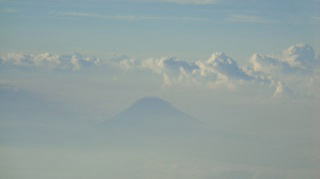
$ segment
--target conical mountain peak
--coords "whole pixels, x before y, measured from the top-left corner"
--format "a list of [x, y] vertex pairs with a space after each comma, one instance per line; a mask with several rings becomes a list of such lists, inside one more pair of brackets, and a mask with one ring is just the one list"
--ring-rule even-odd
[[186, 119], [188, 120], [192, 118], [188, 115], [182, 112], [167, 101], [157, 97], [144, 97], [140, 99], [139, 99], [135, 102], [129, 107], [114, 117], [114, 119], [126, 119], [131, 121], [136, 120], [140, 120], [145, 119], [150, 120], [155, 119], [166, 120], [174, 118], [175, 119]]
[[146, 136], [153, 135], [159, 135], [159, 136], [171, 134], [188, 132], [196, 130], [202, 127], [202, 124], [197, 120], [185, 113], [181, 111], [175, 107], [167, 101], [160, 98], [154, 97], [146, 97], [139, 99], [135, 102], [129, 107], [116, 115], [110, 120], [105, 124], [110, 127], [109, 131], [115, 131], [120, 132], [140, 134], [140, 133]]

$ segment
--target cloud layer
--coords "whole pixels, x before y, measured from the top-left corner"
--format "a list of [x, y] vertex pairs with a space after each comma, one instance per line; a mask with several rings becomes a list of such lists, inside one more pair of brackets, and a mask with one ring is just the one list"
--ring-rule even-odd
[[0, 57], [0, 63], [2, 68], [10, 67], [35, 68], [55, 70], [78, 71], [84, 68], [108, 65], [120, 71], [142, 71], [146, 73], [152, 73], [157, 75], [163, 79], [162, 86], [169, 87], [178, 85], [187, 86], [202, 86], [210, 88], [217, 88], [226, 87], [229, 89], [234, 90], [247, 84], [251, 84], [273, 88], [273, 97], [284, 96], [293, 96], [301, 92], [305, 94], [312, 95], [316, 92], [309, 89], [318, 89], [319, 83], [318, 81], [320, 72], [319, 73], [320, 62], [319, 57], [310, 45], [298, 44], [285, 49], [282, 54], [276, 56], [272, 55], [255, 54], [249, 59], [247, 64], [240, 66], [235, 59], [223, 53], [214, 53], [206, 60], [199, 60], [193, 61], [185, 60], [174, 57], [151, 58], [138, 60], [127, 56], [114, 57], [103, 62], [98, 58], [85, 56], [76, 53], [71, 55], [54, 55], [49, 53], [33, 54], [27, 54], [13, 53]]
[[[245, 84], [250, 84], [263, 85], [274, 90], [273, 97], [286, 96], [294, 96], [301, 92], [294, 92], [300, 90], [303, 94], [310, 89], [317, 89], [317, 79], [319, 79], [319, 73], [320, 61], [313, 48], [309, 45], [301, 44], [297, 44], [285, 49], [282, 54], [277, 56], [257, 54], [252, 55], [247, 64], [243, 66], [238, 65], [237, 61], [223, 53], [214, 53], [206, 60], [201, 60], [193, 61], [183, 60], [173, 57], [152, 58], [138, 61], [131, 59], [124, 59], [119, 62], [126, 70], [135, 69], [148, 70], [163, 77], [163, 86], [184, 85], [203, 85], [210, 88], [214, 88], [223, 86], [231, 89], [235, 89]], [[309, 86], [309, 89], [303, 89], [303, 86]], [[310, 96], [315, 92], [308, 92]]]

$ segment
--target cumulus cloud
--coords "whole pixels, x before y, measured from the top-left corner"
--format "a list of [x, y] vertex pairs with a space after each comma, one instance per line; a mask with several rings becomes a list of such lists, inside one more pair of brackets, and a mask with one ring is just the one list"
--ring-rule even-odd
[[313, 70], [315, 66], [319, 65], [319, 58], [317, 57], [316, 56], [313, 48], [309, 45], [302, 44], [298, 44], [290, 47], [284, 51], [283, 60], [283, 61], [287, 63], [293, 68], [295, 68], [306, 71], [311, 70]]
[[234, 88], [231, 82], [240, 81], [247, 81], [256, 80], [254, 76], [251, 76], [239, 66], [235, 60], [223, 53], [215, 53], [207, 60], [200, 60], [194, 61], [182, 60], [174, 57], [151, 58], [144, 60], [136, 61], [129, 59], [125, 59], [119, 62], [124, 68], [128, 70], [133, 68], [138, 69], [147, 70], [159, 75], [163, 77], [163, 86], [171, 86], [177, 84], [177, 83], [186, 85], [190, 84], [192, 85], [197, 84], [195, 85], [203, 84], [210, 87], [216, 87], [222, 85]]
[[100, 63], [100, 59], [95, 57], [91, 57], [85, 56], [82, 55], [77, 53], [70, 55], [56, 55], [48, 53], [33, 54], [11, 53], [0, 57], [0, 62], [1, 66], [6, 66], [29, 67], [34, 67], [51, 69], [70, 70], [75, 71], [79, 70], [83, 67], [88, 67], [97, 65]]
[[320, 62], [319, 57], [317, 57], [313, 49], [310, 45], [298, 44], [288, 48], [288, 49], [284, 50], [283, 54], [277, 57], [265, 55], [255, 54], [251, 57], [250, 61], [252, 69], [257, 72], [274, 73], [311, 73], [319, 66]]
[[197, 62], [200, 68], [200, 72], [202, 75], [206, 75], [208, 73], [216, 73], [216, 74], [225, 76], [226, 78], [238, 80], [249, 80], [254, 79], [250, 76], [238, 66], [237, 62], [223, 53], [214, 53], [208, 60], [204, 62], [200, 61]]
[[282, 71], [285, 72], [290, 71], [290, 65], [276, 58], [264, 55], [256, 54], [255, 54], [251, 57], [250, 62], [251, 66], [254, 72], [259, 72], [269, 73]]
[[[316, 84], [314, 79], [317, 79], [317, 73], [315, 71], [319, 66], [319, 59], [311, 46], [302, 44], [298, 44], [290, 47], [277, 56], [258, 54], [254, 54], [249, 60], [249, 64], [242, 66], [239, 65], [236, 60], [223, 53], [214, 53], [206, 60], [202, 60], [192, 61], [179, 59], [175, 57], [152, 58], [141, 60], [124, 59], [119, 62], [127, 70], [133, 69], [148, 70], [162, 77], [164, 86], [183, 85], [204, 85], [208, 87], [213, 88], [224, 86], [230, 89], [234, 89], [244, 84], [254, 84], [264, 86], [274, 90], [273, 97], [278, 98], [296, 96], [296, 90], [304, 91], [300, 85], [308, 86]], [[312, 89], [317, 88], [313, 86]]]
[[[273, 97], [284, 97], [303, 96], [313, 89], [317, 88], [317, 84], [313, 82], [318, 78], [319, 74], [316, 70], [319, 70], [320, 65], [320, 61], [319, 56], [317, 56], [313, 48], [309, 45], [302, 44], [298, 44], [290, 47], [286, 49], [279, 55], [268, 55], [254, 54], [251, 58], [247, 67], [248, 73], [255, 74], [260, 74], [271, 79], [273, 85], [275, 89]], [[298, 94], [297, 91], [300, 91], [301, 94]], [[308, 94], [309, 96], [312, 94]]]
[[181, 72], [182, 70], [188, 72], [188, 73], [192, 73], [194, 70], [198, 69], [198, 66], [196, 64], [192, 63], [182, 60], [180, 60], [175, 57], [162, 57], [164, 58], [156, 59], [148, 59], [142, 62], [141, 66], [144, 68], [146, 68], [158, 73], [167, 72], [176, 74]]
[[150, 70], [154, 73], [161, 75], [163, 79], [163, 85], [166, 86], [171, 86], [175, 84], [175, 83], [188, 82], [194, 81], [192, 79], [192, 75], [199, 67], [193, 62], [189, 62], [185, 60], [181, 60], [176, 58], [177, 57], [164, 57], [162, 58], [152, 58], [144, 60], [139, 64], [138, 63], [139, 68], [144, 69]]

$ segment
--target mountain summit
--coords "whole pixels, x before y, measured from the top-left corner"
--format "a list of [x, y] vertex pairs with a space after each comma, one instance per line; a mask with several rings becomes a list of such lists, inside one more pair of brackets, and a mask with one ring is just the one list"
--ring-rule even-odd
[[156, 110], [154, 111], [160, 110], [166, 108], [166, 109], [173, 108], [173, 106], [168, 102], [159, 98], [155, 97], [145, 97], [136, 101], [131, 107], [133, 108], [137, 108], [137, 109], [141, 108], [143, 110]]
[[159, 98], [155, 97], [145, 97], [140, 99], [135, 102], [128, 108], [120, 113], [113, 118], [116, 120], [121, 120], [128, 119], [133, 120], [146, 119], [146, 118], [150, 120], [154, 119], [165, 120], [171, 118], [179, 119], [191, 120], [192, 117], [191, 117], [177, 109], [172, 105], [168, 102]]

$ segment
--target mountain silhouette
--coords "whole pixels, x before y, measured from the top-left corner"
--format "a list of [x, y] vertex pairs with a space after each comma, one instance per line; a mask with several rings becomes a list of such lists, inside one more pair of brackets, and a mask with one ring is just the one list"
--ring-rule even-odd
[[129, 120], [133, 122], [135, 120], [171, 120], [171, 121], [176, 120], [195, 121], [195, 119], [188, 115], [182, 112], [166, 101], [156, 97], [145, 97], [143, 98], [138, 100], [134, 103], [128, 108], [115, 116], [113, 120]]
[[194, 118], [174, 107], [171, 103], [162, 99], [155, 97], [145, 97], [140, 99], [135, 102], [129, 107], [123, 111], [116, 115], [110, 120], [106, 121], [103, 126], [106, 126], [105, 131], [110, 132], [109, 135], [116, 136], [123, 136], [130, 137], [134, 136], [138, 138], [153, 137], [183, 137], [191, 136], [202, 132], [204, 127], [202, 123]]

